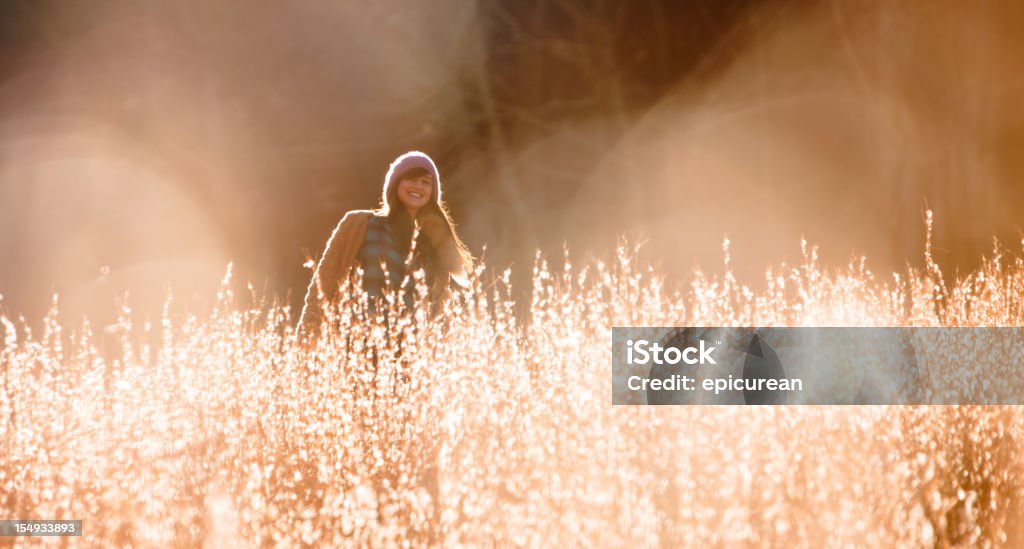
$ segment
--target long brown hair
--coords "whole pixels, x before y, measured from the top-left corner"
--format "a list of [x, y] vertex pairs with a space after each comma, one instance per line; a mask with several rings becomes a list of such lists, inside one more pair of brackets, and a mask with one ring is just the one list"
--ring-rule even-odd
[[[414, 220], [410, 218], [408, 211], [400, 201], [397, 194], [398, 184], [390, 188], [385, 201], [380, 206], [377, 212], [386, 216], [394, 229], [397, 242], [403, 253], [407, 253], [411, 244], [414, 230]], [[436, 214], [443, 220], [448, 234], [452, 239], [462, 264], [464, 271], [468, 274], [472, 269], [474, 258], [463, 241], [459, 238], [446, 203], [433, 194], [430, 201], [418, 211], [417, 218], [422, 218], [427, 215]], [[437, 252], [425, 233], [421, 231], [416, 242], [416, 249], [424, 252], [432, 259], [436, 259]], [[397, 180], [429, 172], [421, 168], [414, 168], [402, 173]]]

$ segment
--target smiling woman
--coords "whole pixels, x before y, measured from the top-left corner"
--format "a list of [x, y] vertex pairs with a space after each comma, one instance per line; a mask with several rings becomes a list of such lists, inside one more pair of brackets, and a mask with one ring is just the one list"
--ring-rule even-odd
[[[308, 287], [304, 306], [299, 323], [299, 331], [308, 336], [316, 331], [323, 318], [324, 307], [336, 296], [339, 286], [357, 266], [363, 269], [362, 288], [371, 298], [371, 305], [390, 291], [402, 290], [406, 306], [413, 304], [415, 279], [406, 274], [423, 269], [434, 305], [447, 295], [450, 280], [464, 286], [473, 259], [455, 231], [446, 207], [441, 199], [440, 175], [432, 159], [424, 153], [413, 150], [397, 158], [391, 165], [385, 178], [380, 207], [376, 210], [354, 210], [347, 213], [339, 223], [329, 239]], [[418, 224], [420, 231], [413, 247], [414, 229]]]

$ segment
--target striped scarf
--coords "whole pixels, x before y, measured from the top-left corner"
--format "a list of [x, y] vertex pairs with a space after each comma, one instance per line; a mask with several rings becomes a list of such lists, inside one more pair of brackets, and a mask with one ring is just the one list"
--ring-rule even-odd
[[[397, 241], [388, 218], [381, 216], [374, 216], [368, 222], [364, 240], [357, 257], [364, 271], [363, 280], [363, 288], [371, 298], [380, 298], [384, 296], [386, 288], [395, 289], [399, 288], [406, 273], [406, 255]], [[405, 302], [408, 307], [413, 304], [415, 281], [410, 276], [405, 287]], [[423, 267], [421, 253], [415, 253], [411, 266], [413, 270]], [[429, 269], [426, 283], [430, 284]]]

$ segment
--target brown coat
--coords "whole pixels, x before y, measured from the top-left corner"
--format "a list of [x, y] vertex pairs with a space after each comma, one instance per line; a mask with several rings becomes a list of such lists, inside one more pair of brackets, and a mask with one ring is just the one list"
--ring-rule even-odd
[[[335, 297], [340, 283], [346, 279], [357, 263], [357, 256], [365, 238], [368, 222], [377, 212], [370, 210], [353, 210], [346, 213], [332, 233], [309, 284], [298, 326], [300, 334], [305, 336], [314, 333], [322, 320], [322, 302], [330, 303]], [[418, 221], [437, 252], [439, 267], [432, 292], [435, 305], [449, 294], [448, 279], [450, 275], [461, 284], [466, 284], [466, 271], [454, 240], [447, 228], [447, 224], [438, 215], [424, 217]]]
[[375, 213], [370, 210], [354, 210], [346, 213], [334, 230], [328, 240], [324, 251], [308, 286], [303, 307], [298, 326], [301, 335], [314, 332], [322, 320], [322, 302], [332, 302], [340, 284], [348, 275], [355, 264], [357, 256], [365, 237], [368, 221]]

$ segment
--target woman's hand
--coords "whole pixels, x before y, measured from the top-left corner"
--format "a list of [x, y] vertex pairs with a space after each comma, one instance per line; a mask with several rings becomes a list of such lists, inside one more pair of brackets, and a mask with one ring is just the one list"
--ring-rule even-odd
[[[441, 269], [445, 273], [449, 275], [461, 286], [466, 287], [468, 283], [466, 269], [457, 245], [452, 235], [450, 226], [440, 213], [432, 210], [426, 209], [421, 211], [417, 218], [421, 231], [425, 234], [436, 251]], [[443, 277], [446, 281], [448, 276]]]
[[439, 213], [428, 209], [423, 209], [417, 217], [421, 231], [425, 233], [435, 249], [440, 249], [447, 239], [451, 239], [450, 231], [447, 223]]

